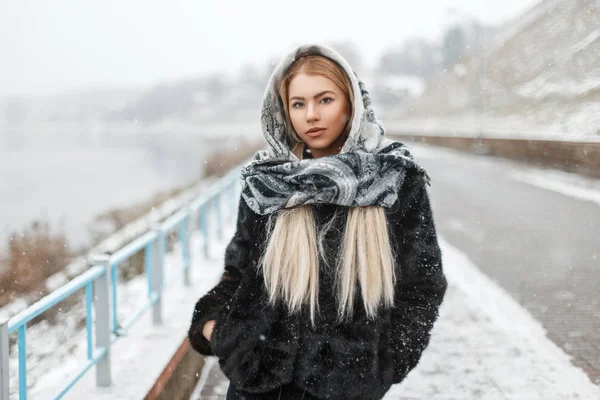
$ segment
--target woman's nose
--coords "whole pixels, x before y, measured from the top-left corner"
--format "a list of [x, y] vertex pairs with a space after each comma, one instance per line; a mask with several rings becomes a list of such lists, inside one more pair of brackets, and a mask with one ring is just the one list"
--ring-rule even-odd
[[307, 107], [307, 111], [306, 116], [307, 122], [311, 122], [319, 119], [319, 116], [317, 111], [316, 106], [312, 105], [308, 105]]

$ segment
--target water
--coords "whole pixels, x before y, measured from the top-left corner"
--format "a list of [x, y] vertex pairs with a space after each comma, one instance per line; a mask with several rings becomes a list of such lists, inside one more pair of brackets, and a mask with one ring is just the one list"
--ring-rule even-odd
[[203, 161], [203, 154], [199, 153], [191, 162], [176, 152], [162, 153], [145, 147], [101, 148], [86, 146], [69, 146], [58, 148], [25, 148], [0, 151], [0, 249], [5, 249], [11, 233], [29, 225], [32, 220], [39, 218], [49, 222], [53, 232], [63, 230], [71, 247], [86, 245], [89, 240], [90, 225], [96, 215], [111, 208], [127, 206], [146, 200], [156, 193], [181, 185], [198, 177]]
[[72, 252], [91, 243], [91, 230], [96, 216], [113, 208], [130, 206], [148, 200], [154, 195], [196, 180], [201, 175], [207, 158], [216, 151], [236, 151], [242, 141], [261, 139], [260, 126], [256, 123], [203, 123], [157, 127], [142, 127], [133, 133], [121, 126], [97, 129], [88, 125], [42, 124], [34, 123], [8, 127], [0, 125], [0, 262], [4, 257], [11, 234], [21, 231], [37, 219], [50, 222], [51, 232], [64, 232]]

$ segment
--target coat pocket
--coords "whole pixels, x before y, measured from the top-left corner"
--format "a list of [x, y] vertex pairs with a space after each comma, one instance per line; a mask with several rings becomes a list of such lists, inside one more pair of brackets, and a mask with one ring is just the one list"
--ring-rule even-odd
[[234, 349], [244, 347], [253, 336], [248, 334], [256, 328], [256, 319], [254, 314], [251, 309], [255, 306], [256, 301], [250, 298], [248, 293], [252, 291], [252, 285], [249, 285], [249, 279], [244, 277], [235, 293], [221, 309], [217, 315], [214, 329], [210, 340], [213, 352], [218, 357], [223, 359], [227, 358]]
[[212, 340], [214, 354], [219, 357], [219, 366], [228, 379], [239, 388], [250, 391], [268, 391], [291, 381], [297, 348], [297, 340], [294, 325], [284, 320], [280, 310], [268, 305], [263, 282], [259, 278], [245, 277], [228, 306], [224, 307], [217, 320]]
[[230, 330], [227, 325], [227, 321], [231, 312], [232, 307], [234, 306], [239, 296], [239, 288], [234, 294], [219, 311], [215, 318], [215, 323], [209, 342], [210, 340], [211, 349], [214, 355], [220, 358], [225, 358], [228, 352], [228, 348], [223, 349], [221, 345], [221, 336], [225, 334], [225, 342], [227, 342]]

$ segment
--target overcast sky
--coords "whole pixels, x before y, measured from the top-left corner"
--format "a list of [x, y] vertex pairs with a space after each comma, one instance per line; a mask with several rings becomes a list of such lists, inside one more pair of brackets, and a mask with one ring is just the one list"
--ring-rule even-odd
[[15, 95], [48, 94], [72, 90], [124, 85], [143, 85], [193, 76], [212, 71], [233, 71], [245, 63], [259, 63], [263, 68], [267, 61], [282, 55], [294, 45], [306, 42], [349, 40], [358, 45], [367, 65], [374, 65], [383, 49], [415, 35], [438, 41], [444, 29], [457, 18], [447, 11], [450, 6], [487, 23], [495, 24], [516, 17], [540, 2], [540, 0], [423, 0], [410, 1], [386, 0], [341, 1], [307, 0], [291, 2], [280, 0], [227, 1], [203, 0], [106, 0], [100, 1], [64, 0], [0, 0], [0, 96]]

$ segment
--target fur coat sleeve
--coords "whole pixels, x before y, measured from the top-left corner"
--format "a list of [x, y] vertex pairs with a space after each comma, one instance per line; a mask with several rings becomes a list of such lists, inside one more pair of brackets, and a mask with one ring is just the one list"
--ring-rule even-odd
[[422, 353], [429, 344], [431, 330], [439, 314], [439, 309], [446, 291], [447, 283], [442, 267], [442, 257], [437, 238], [436, 231], [428, 194], [426, 188], [426, 180], [424, 174], [412, 173], [405, 178], [405, 188], [401, 191], [403, 198], [400, 202], [400, 210], [391, 221], [392, 234], [396, 239], [397, 262], [399, 269], [398, 283], [395, 292], [395, 305], [391, 312], [391, 349], [393, 354], [394, 374], [394, 383], [401, 382], [418, 363]]
[[225, 252], [225, 267], [219, 283], [197, 301], [193, 314], [190, 328], [188, 332], [188, 338], [191, 345], [196, 351], [203, 355], [214, 355], [211, 348], [211, 342], [205, 338], [202, 332], [204, 326], [207, 321], [216, 320], [219, 313], [233, 296], [240, 284], [244, 271], [248, 266], [251, 251], [256, 245], [254, 236], [251, 228], [255, 222], [252, 218], [253, 213], [249, 212], [249, 209], [244, 200], [240, 197], [236, 230]]

